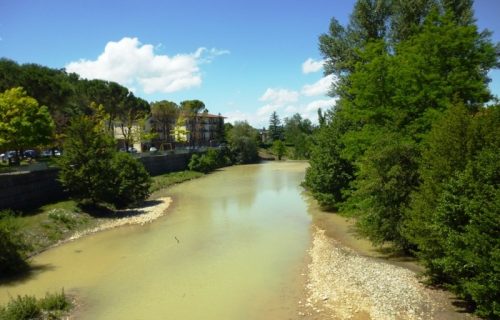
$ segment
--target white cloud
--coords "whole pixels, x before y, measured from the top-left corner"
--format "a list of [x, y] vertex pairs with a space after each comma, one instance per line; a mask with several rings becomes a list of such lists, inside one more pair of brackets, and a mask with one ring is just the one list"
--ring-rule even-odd
[[335, 79], [334, 75], [328, 75], [317, 81], [316, 83], [312, 84], [307, 84], [302, 87], [301, 93], [306, 96], [311, 96], [326, 95], [330, 89]]
[[284, 104], [297, 101], [299, 97], [299, 92], [285, 89], [278, 89], [268, 88], [265, 92], [260, 98], [259, 101], [269, 102], [270, 105], [280, 106]]
[[330, 98], [332, 99], [328, 99], [316, 100], [311, 102], [306, 105], [305, 111], [308, 113], [313, 112], [317, 112], [318, 108], [327, 109], [333, 107], [336, 103], [337, 99], [335, 98]]
[[317, 72], [321, 70], [325, 61], [323, 60], [321, 60], [317, 61], [311, 58], [308, 58], [302, 65], [302, 72], [305, 74]]
[[[210, 63], [215, 57], [230, 52], [223, 50], [200, 48], [193, 53], [179, 54], [172, 56], [155, 54], [155, 49], [153, 45], [140, 43], [138, 38], [125, 37], [117, 42], [110, 41], [105, 45], [104, 52], [100, 54], [96, 60], [87, 60], [83, 59], [66, 65], [66, 71], [76, 73], [86, 79], [99, 79], [117, 82], [129, 88], [140, 88], [144, 93], [149, 94], [161, 92], [168, 93], [187, 89], [201, 85], [202, 81], [199, 65], [203, 63]], [[163, 47], [160, 43], [157, 48]]]

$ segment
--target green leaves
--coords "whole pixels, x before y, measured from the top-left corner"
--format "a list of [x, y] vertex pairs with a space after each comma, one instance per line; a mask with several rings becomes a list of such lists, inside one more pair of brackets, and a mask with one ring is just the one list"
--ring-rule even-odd
[[82, 202], [91, 202], [92, 204], [107, 203], [120, 207], [124, 207], [145, 200], [149, 194], [150, 179], [148, 174], [140, 163], [129, 155], [116, 152], [114, 139], [106, 133], [100, 122], [96, 123], [89, 118], [82, 116], [73, 120], [68, 130], [68, 134], [64, 147], [64, 152], [59, 162], [60, 170], [59, 178], [63, 185], [69, 190], [73, 197]]
[[25, 148], [48, 144], [51, 140], [54, 130], [54, 123], [48, 111], [47, 107], [43, 106], [40, 107], [35, 99], [29, 97], [21, 87], [8, 90], [0, 94], [0, 147], [18, 150]]

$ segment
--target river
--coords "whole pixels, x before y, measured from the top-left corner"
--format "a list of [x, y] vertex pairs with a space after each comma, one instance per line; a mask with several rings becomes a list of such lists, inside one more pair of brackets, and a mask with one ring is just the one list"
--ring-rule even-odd
[[311, 239], [311, 216], [308, 212], [308, 203], [300, 186], [307, 164], [303, 162], [270, 162], [264, 164], [229, 167], [201, 178], [178, 185], [158, 193], [153, 196], [172, 196], [173, 203], [165, 216], [150, 224], [142, 226], [127, 226], [91, 235], [49, 250], [35, 257], [32, 262], [37, 270], [27, 279], [0, 287], [0, 304], [19, 294], [32, 294], [43, 297], [44, 293], [63, 290], [78, 297], [77, 319], [296, 319], [298, 299], [303, 296], [304, 284], [303, 274]]

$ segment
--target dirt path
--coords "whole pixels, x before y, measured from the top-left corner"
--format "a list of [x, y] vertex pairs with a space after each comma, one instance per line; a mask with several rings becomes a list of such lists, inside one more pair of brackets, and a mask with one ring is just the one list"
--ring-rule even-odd
[[339, 242], [326, 236], [324, 230], [317, 229], [313, 230], [313, 243], [309, 253], [311, 258], [307, 278], [307, 300], [299, 302], [304, 305], [303, 311], [298, 314], [304, 319], [371, 319], [375, 320], [406, 319], [473, 319], [470, 315], [458, 312], [453, 308], [451, 295], [443, 291], [430, 289], [421, 283], [414, 272], [402, 267], [396, 266], [377, 259], [360, 255], [355, 251], [344, 246]]

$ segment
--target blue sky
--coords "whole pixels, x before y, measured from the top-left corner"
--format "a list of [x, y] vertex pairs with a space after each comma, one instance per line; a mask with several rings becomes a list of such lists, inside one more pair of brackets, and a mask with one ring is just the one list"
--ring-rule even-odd
[[[66, 68], [87, 77], [97, 77], [119, 82], [135, 92], [139, 96], [149, 101], [166, 100], [177, 102], [188, 99], [201, 99], [211, 112], [227, 116], [229, 121], [246, 120], [255, 127], [267, 126], [270, 113], [275, 110], [283, 118], [298, 112], [316, 122], [316, 111], [318, 107], [326, 108], [334, 104], [334, 100], [325, 95], [330, 79], [323, 77], [318, 46], [318, 36], [327, 31], [331, 17], [336, 17], [341, 23], [346, 24], [355, 0], [312, 0], [262, 1], [215, 0], [209, 1], [181, 0], [155, 1], [126, 0], [116, 1], [90, 0], [0, 0], [0, 56], [9, 58], [21, 63], [36, 63], [56, 68]], [[475, 9], [479, 27], [493, 30], [493, 39], [500, 42], [500, 20], [496, 16], [500, 10], [500, 0], [476, 0]], [[500, 71], [490, 73], [493, 80], [490, 86], [495, 95], [500, 96]]]

